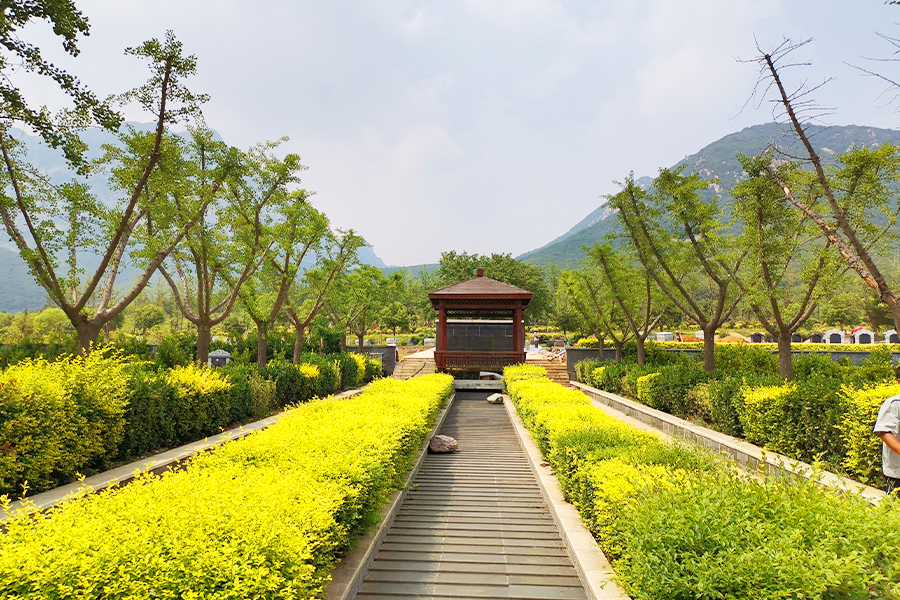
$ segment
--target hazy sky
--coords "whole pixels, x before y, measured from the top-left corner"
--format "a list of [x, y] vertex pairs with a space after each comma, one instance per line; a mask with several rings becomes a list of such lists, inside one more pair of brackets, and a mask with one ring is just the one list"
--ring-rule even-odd
[[[313, 202], [340, 227], [360, 231], [387, 264], [409, 265], [437, 261], [442, 251], [524, 253], [562, 234], [598, 205], [630, 171], [648, 176], [723, 136], [747, 126], [772, 120], [772, 105], [755, 103], [742, 110], [756, 80], [756, 67], [736, 61], [755, 57], [755, 41], [768, 50], [785, 38], [815, 40], [796, 56], [814, 64], [789, 76], [791, 84], [835, 79], [816, 95], [820, 103], [837, 109], [826, 123], [896, 127], [900, 118], [880, 82], [862, 76], [845, 63], [878, 69], [900, 79], [900, 64], [868, 62], [864, 57], [889, 57], [893, 48], [875, 32], [900, 38], [900, 7], [887, 6], [880, 0], [721, 0], [561, 2], [550, 0], [329, 1], [75, 0], [91, 22], [91, 36], [80, 42], [81, 55], [74, 61], [51, 55], [101, 96], [139, 85], [147, 75], [141, 63], [123, 55], [122, 49], [171, 30], [199, 60], [199, 73], [188, 86], [212, 96], [204, 111], [207, 123], [229, 143], [242, 147], [288, 135], [284, 149], [300, 154], [305, 165], [304, 186], [317, 192]], [[53, 36], [45, 26], [29, 28], [26, 37], [49, 50]], [[46, 88], [30, 81], [22, 83], [33, 98], [52, 98]], [[134, 111], [129, 119], [150, 120]]]

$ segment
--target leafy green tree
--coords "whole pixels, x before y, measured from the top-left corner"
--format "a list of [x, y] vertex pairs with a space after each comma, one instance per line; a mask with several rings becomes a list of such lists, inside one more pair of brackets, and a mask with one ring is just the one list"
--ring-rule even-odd
[[[169, 257], [172, 269], [165, 263], [158, 268], [169, 284], [178, 306], [185, 318], [197, 327], [197, 363], [207, 363], [212, 328], [226, 319], [232, 310], [245, 282], [265, 261], [270, 249], [276, 242], [270, 215], [291, 210], [293, 203], [305, 201], [305, 192], [298, 195], [290, 193], [289, 186], [299, 181], [297, 173], [303, 168], [297, 155], [289, 154], [282, 160], [269, 154], [278, 143], [260, 144], [247, 153], [241, 170], [227, 162], [227, 150], [223, 144], [214, 142], [207, 132], [194, 132], [189, 163], [195, 172], [188, 186], [177, 191], [176, 201], [183, 202], [186, 195], [195, 196], [206, 206], [195, 225], [181, 245]], [[225, 156], [220, 168], [226, 170], [224, 177], [210, 169], [211, 156]]]
[[[835, 261], [827, 240], [819, 234], [817, 226], [803, 213], [794, 209], [785, 199], [779, 184], [771, 175], [772, 151], [770, 150], [755, 158], [738, 155], [740, 162], [748, 178], [738, 183], [731, 192], [734, 199], [732, 210], [735, 217], [743, 226], [737, 244], [747, 252], [743, 272], [730, 272], [753, 312], [764, 328], [777, 340], [780, 375], [788, 380], [793, 380], [793, 367], [791, 351], [791, 337], [812, 315], [820, 298], [830, 289], [840, 265]], [[804, 179], [805, 175], [796, 163], [785, 163], [776, 168], [781, 181]], [[805, 201], [812, 206], [817, 203], [815, 187], [805, 186], [809, 196]]]
[[[0, 218], [37, 282], [45, 288], [51, 301], [65, 312], [77, 333], [80, 352], [87, 352], [105, 325], [114, 320], [143, 291], [155, 271], [193, 226], [202, 210], [186, 211], [166, 200], [164, 190], [179, 182], [182, 157], [177, 136], [167, 134], [170, 125], [197, 116], [206, 96], [192, 94], [181, 81], [196, 71], [196, 58], [182, 55], [182, 45], [169, 33], [164, 44], [154, 39], [125, 52], [149, 62], [151, 76], [146, 84], [120, 96], [123, 102], [137, 102], [157, 118], [153, 132], [142, 133], [130, 128], [121, 135], [121, 147], [108, 147], [104, 161], [111, 166], [111, 185], [125, 197], [114, 207], [104, 207], [80, 182], [56, 187], [23, 162], [20, 148], [5, 124], [0, 124], [0, 176], [4, 190], [0, 197]], [[124, 295], [115, 295], [115, 284], [122, 262], [127, 259], [140, 268], [141, 273]], [[100, 263], [82, 284], [77, 252], [98, 252]], [[65, 275], [60, 269], [58, 255], [67, 255]]]
[[33, 318], [33, 333], [36, 339], [44, 343], [51, 344], [59, 344], [71, 339], [74, 332], [65, 314], [61, 309], [50, 307], [43, 310], [35, 314]]
[[824, 300], [823, 305], [820, 309], [820, 319], [824, 324], [842, 329], [846, 329], [860, 322], [862, 318], [862, 314], [859, 307], [859, 299], [855, 294], [844, 292], [843, 293], [831, 294]]
[[684, 166], [674, 170], [662, 169], [648, 192], [635, 184], [632, 174], [627, 178], [622, 191], [609, 197], [610, 206], [619, 210], [617, 218], [625, 231], [628, 243], [647, 272], [666, 296], [686, 315], [700, 325], [704, 333], [704, 368], [709, 371], [715, 368], [714, 339], [716, 330], [728, 319], [742, 298], [729, 273], [737, 273], [745, 253], [737, 250], [725, 228], [721, 212], [714, 200], [706, 202], [698, 192], [710, 185], [700, 180], [699, 174], [683, 175]]
[[797, 209], [814, 222], [848, 267], [862, 279], [890, 309], [896, 329], [900, 330], [900, 282], [889, 280], [885, 273], [885, 260], [879, 260], [880, 242], [896, 223], [900, 205], [897, 183], [900, 179], [900, 147], [886, 144], [876, 149], [855, 149], [839, 157], [840, 167], [828, 170], [810, 141], [804, 116], [813, 106], [804, 87], [791, 94], [785, 87], [780, 71], [794, 50], [806, 43], [796, 44], [786, 40], [771, 53], [762, 53], [756, 60], [760, 68], [760, 82], [767, 82], [766, 90], [775, 90], [777, 102], [782, 106], [788, 123], [800, 141], [824, 202], [812, 204], [804, 200], [804, 196], [791, 183], [780, 176], [776, 164], [769, 164], [770, 175], [778, 182], [786, 199]]
[[621, 311], [636, 343], [637, 359], [638, 364], [645, 364], [645, 342], [651, 331], [659, 322], [663, 315], [663, 303], [651, 276], [627, 250], [617, 250], [608, 242], [587, 248], [588, 260], [605, 279], [606, 289], [609, 295]]
[[544, 271], [539, 267], [514, 259], [510, 254], [494, 254], [487, 256], [450, 251], [442, 253], [438, 270], [438, 276], [442, 287], [451, 285], [475, 276], [476, 268], [483, 267], [485, 276], [532, 292], [533, 296], [526, 312], [526, 318], [529, 323], [537, 323], [551, 314], [553, 302]]
[[[95, 95], [81, 85], [75, 77], [44, 59], [40, 49], [23, 38], [23, 29], [37, 22], [43, 21], [51, 25], [54, 34], [61, 39], [64, 51], [73, 57], [79, 55], [78, 38], [89, 34], [88, 21], [70, 0], [10, 0], [3, 3], [0, 21], [0, 119], [6, 124], [20, 122], [34, 129], [50, 147], [61, 148], [70, 164], [81, 165], [84, 145], [72, 129], [78, 127], [85, 127], [95, 123], [111, 130], [117, 130], [121, 123], [121, 116], [113, 110], [109, 102], [98, 100]], [[55, 118], [46, 107], [37, 108], [28, 102], [21, 92], [13, 83], [13, 72], [18, 70], [38, 74], [52, 80], [72, 101], [72, 106]]]
[[166, 313], [162, 306], [151, 303], [145, 303], [134, 307], [133, 314], [133, 323], [134, 329], [141, 332], [141, 335], [146, 335], [147, 331], [156, 326], [166, 323]]
[[567, 270], [562, 272], [559, 277], [559, 289], [581, 316], [586, 327], [598, 339], [601, 355], [607, 338], [613, 342], [616, 363], [622, 361], [625, 343], [633, 337], [634, 333], [612, 294], [604, 274], [597, 267], [588, 266], [579, 271]]
[[293, 361], [299, 364], [303, 350], [305, 331], [319, 315], [329, 297], [347, 269], [355, 265], [357, 252], [365, 244], [365, 240], [351, 230], [335, 236], [329, 233], [319, 254], [315, 267], [305, 273], [301, 285], [295, 287], [294, 292], [288, 299], [286, 310], [289, 320], [294, 328], [295, 334]]
[[343, 331], [349, 330], [351, 334], [357, 337], [359, 353], [363, 351], [366, 332], [377, 323], [379, 310], [385, 303], [387, 296], [388, 280], [383, 271], [370, 265], [359, 265], [345, 276], [341, 278], [340, 284], [335, 286], [333, 294], [329, 295], [326, 306], [332, 322], [338, 328]]

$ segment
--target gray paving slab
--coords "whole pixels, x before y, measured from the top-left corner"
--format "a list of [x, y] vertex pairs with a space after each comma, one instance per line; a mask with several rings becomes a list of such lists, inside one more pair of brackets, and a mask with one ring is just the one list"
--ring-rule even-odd
[[357, 600], [394, 598], [411, 599], [519, 598], [526, 599], [556, 598], [578, 600], [588, 597], [571, 561], [504, 406], [487, 404], [486, 393], [459, 391], [439, 433], [457, 438], [459, 449], [450, 455], [427, 455], [360, 588]]

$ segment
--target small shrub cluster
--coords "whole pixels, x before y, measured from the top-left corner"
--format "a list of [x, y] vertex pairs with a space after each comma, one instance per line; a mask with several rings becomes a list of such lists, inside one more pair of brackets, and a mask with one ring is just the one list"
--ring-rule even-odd
[[52, 486], [58, 479], [71, 479], [85, 466], [98, 462], [115, 452], [123, 436], [128, 381], [122, 360], [98, 350], [87, 357], [65, 358], [55, 362], [26, 359], [0, 373], [0, 492], [21, 490], [20, 485], [27, 481], [30, 490], [39, 491]]
[[668, 598], [751, 598], [755, 599], [894, 598], [900, 594], [900, 544], [886, 532], [900, 526], [900, 513], [896, 499], [888, 498], [875, 508], [855, 494], [838, 494], [802, 478], [768, 477], [756, 478], [738, 473], [730, 464], [697, 447], [665, 441], [609, 417], [593, 407], [585, 396], [544, 379], [513, 380], [516, 368], [508, 368], [508, 390], [517, 410], [556, 474], [567, 498], [573, 503], [611, 561], [626, 591], [637, 600]]
[[98, 598], [243, 598], [294, 599], [320, 597], [332, 566], [371, 522], [374, 512], [397, 486], [452, 388], [451, 376], [429, 375], [406, 381], [382, 379], [354, 399], [314, 401], [290, 410], [272, 427], [198, 456], [183, 470], [158, 476], [144, 475], [125, 487], [73, 499], [45, 514], [20, 515], [8, 522], [0, 541], [0, 588], [4, 597], [89, 599]]
[[29, 492], [39, 492], [74, 479], [79, 474], [105, 469], [109, 465], [214, 435], [229, 427], [262, 418], [282, 408], [332, 394], [342, 387], [356, 388], [373, 379], [378, 364], [358, 355], [304, 356], [307, 361], [299, 365], [276, 359], [260, 373], [254, 366], [234, 363], [214, 370], [189, 364], [160, 370], [155, 362], [128, 362], [108, 349], [99, 349], [85, 358], [65, 358], [54, 362], [26, 359], [0, 373], [0, 493], [16, 497]]
[[[627, 362], [618, 363], [593, 361], [578, 370], [581, 381], [598, 388], [628, 396], [646, 405], [688, 419], [703, 422], [720, 431], [737, 436], [776, 452], [807, 462], [824, 462], [829, 467], [873, 484], [880, 475], [872, 464], [880, 461], [877, 441], [870, 435], [878, 411], [872, 412], [873, 394], [884, 394], [883, 386], [896, 380], [889, 349], [877, 347], [859, 367], [834, 362], [827, 355], [815, 354], [794, 356], [795, 381], [788, 383], [777, 377], [777, 359], [758, 345], [722, 345], [716, 347], [716, 371], [706, 374], [698, 363], [679, 357], [676, 362], [643, 366]], [[866, 459], [860, 453], [865, 451], [872, 453]], [[874, 386], [875, 393], [862, 393]]]

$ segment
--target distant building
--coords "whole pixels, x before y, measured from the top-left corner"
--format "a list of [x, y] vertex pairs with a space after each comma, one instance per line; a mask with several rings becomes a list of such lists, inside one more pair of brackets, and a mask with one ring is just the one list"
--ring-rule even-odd
[[824, 342], [831, 344], [842, 344], [846, 343], [845, 338], [845, 332], [835, 329], [829, 329], [824, 334]]

